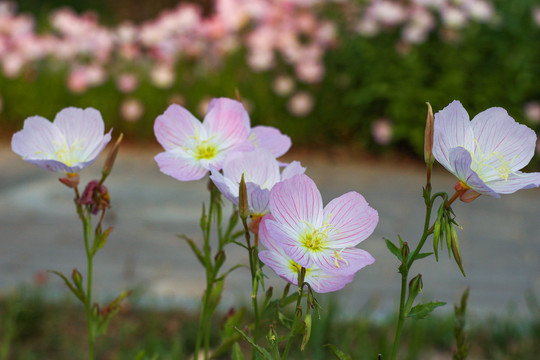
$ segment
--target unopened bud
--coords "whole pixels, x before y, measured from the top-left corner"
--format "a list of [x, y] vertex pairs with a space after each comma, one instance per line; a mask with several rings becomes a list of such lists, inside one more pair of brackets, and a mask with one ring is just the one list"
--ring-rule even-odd
[[111, 171], [118, 153], [120, 144], [123, 138], [123, 134], [122, 132], [113, 146], [110, 150], [107, 156], [105, 163], [103, 167], [102, 174], [104, 178], [108, 176], [109, 175]]
[[461, 272], [462, 272], [463, 276], [467, 276], [466, 275], [463, 268], [462, 263], [459, 246], [457, 235], [455, 228], [452, 225], [451, 232], [451, 247], [452, 253], [456, 262], [459, 267]]
[[305, 330], [300, 350], [303, 351], [305, 347], [309, 341], [311, 333], [312, 321], [311, 313], [308, 311], [305, 316], [304, 318]]
[[244, 220], [246, 220], [249, 215], [249, 208], [247, 190], [246, 184], [244, 178], [244, 174], [242, 174], [242, 176], [239, 187], [239, 213], [240, 217]]
[[434, 162], [433, 151], [432, 153], [433, 145], [434, 121], [433, 111], [431, 106], [429, 102], [427, 102], [428, 111], [427, 115], [425, 131], [424, 144], [424, 155], [426, 164], [430, 169]]
[[407, 242], [404, 242], [401, 249], [402, 260], [403, 262], [407, 262], [408, 261], [408, 257], [410, 253], [410, 250]]
[[216, 254], [215, 259], [214, 257], [216, 269], [219, 269], [223, 263], [224, 263], [226, 258], [225, 253], [222, 249], [221, 251]]
[[422, 276], [423, 275], [419, 274], [417, 276], [412, 279], [409, 283], [409, 294], [414, 294], [414, 296], [417, 296], [420, 292], [421, 294], [423, 287]]
[[63, 178], [59, 178], [59, 181], [65, 185], [70, 188], [77, 188], [78, 184], [79, 186], [80, 179], [79, 175], [76, 173], [69, 173]]
[[270, 324], [269, 327], [269, 331], [267, 337], [268, 341], [273, 344], [274, 343], [277, 341], [278, 337], [278, 335], [273, 324]]
[[74, 284], [78, 290], [82, 290], [83, 288], [82, 283], [83, 279], [81, 274], [80, 273], [77, 269], [73, 269], [73, 271], [71, 277], [73, 281]]

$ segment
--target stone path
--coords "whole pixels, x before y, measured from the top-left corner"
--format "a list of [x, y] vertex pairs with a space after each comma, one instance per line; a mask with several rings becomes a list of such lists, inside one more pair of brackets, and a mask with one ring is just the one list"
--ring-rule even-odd
[[[188, 308], [197, 308], [203, 290], [204, 274], [187, 245], [174, 235], [181, 233], [200, 239], [198, 224], [202, 200], [207, 201], [206, 181], [182, 183], [160, 173], [152, 158], [160, 149], [122, 149], [108, 184], [114, 206], [105, 222], [115, 227], [107, 245], [95, 258], [95, 289], [98, 297], [109, 297], [121, 289], [139, 289], [142, 303], [165, 306], [179, 304]], [[482, 197], [471, 204], [457, 203], [454, 207], [458, 221], [464, 228], [459, 234], [464, 266], [468, 277], [462, 276], [453, 261], [443, 255], [436, 264], [434, 258], [423, 259], [411, 271], [424, 274], [424, 299], [454, 302], [468, 285], [471, 289], [470, 306], [474, 313], [484, 316], [488, 314], [506, 315], [510, 312], [526, 316], [528, 312], [525, 299], [526, 292], [531, 292], [540, 298], [540, 224], [538, 217], [540, 206], [540, 190], [523, 191], [497, 199]], [[396, 240], [398, 233], [412, 244], [417, 243], [425, 212], [420, 190], [425, 176], [423, 166], [408, 163], [390, 162], [379, 163], [374, 160], [342, 161], [338, 158], [329, 159], [301, 155], [297, 156], [308, 169], [307, 174], [313, 178], [321, 190], [325, 203], [347, 191], [357, 190], [379, 211], [380, 221], [375, 233], [360, 245], [377, 259], [375, 264], [359, 272], [351, 283], [337, 297], [345, 315], [366, 311], [376, 314], [386, 314], [395, 308], [399, 291], [399, 279], [396, 259], [386, 251], [383, 236]], [[7, 292], [24, 283], [31, 284], [36, 274], [44, 270], [53, 269], [68, 273], [77, 266], [84, 275], [85, 261], [80, 225], [74, 211], [71, 192], [57, 181], [58, 176], [26, 163], [10, 152], [8, 144], [2, 144], [0, 151], [0, 292]], [[247, 304], [250, 285], [248, 270], [241, 269], [232, 274], [225, 286], [224, 305]], [[455, 179], [438, 167], [433, 180], [434, 190], [451, 192]], [[57, 278], [50, 278], [44, 290], [52, 298], [65, 296], [64, 285]], [[234, 245], [226, 247], [228, 263], [247, 262], [244, 250]], [[81, 177], [84, 183], [98, 176], [103, 160], [102, 156], [93, 167], [82, 172]], [[284, 283], [269, 271], [270, 282], [281, 289]], [[446, 305], [446, 311], [452, 311], [452, 306]]]

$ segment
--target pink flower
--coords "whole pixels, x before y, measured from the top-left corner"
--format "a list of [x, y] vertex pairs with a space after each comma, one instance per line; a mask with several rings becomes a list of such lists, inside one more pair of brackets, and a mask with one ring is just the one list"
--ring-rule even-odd
[[[298, 272], [301, 266], [288, 256], [283, 249], [269, 234], [266, 225], [266, 220], [273, 220], [272, 216], [269, 214], [264, 216], [259, 226], [259, 237], [261, 244], [268, 250], [263, 250], [259, 252], [259, 258], [264, 264], [268, 266], [280, 277], [298, 287]], [[306, 269], [306, 272], [304, 281], [310, 284], [311, 288], [316, 292], [321, 293], [336, 291], [341, 289], [353, 280], [354, 274], [338, 274], [326, 271], [314, 265], [310, 268]]]
[[435, 114], [433, 154], [440, 163], [460, 180], [456, 185], [456, 190], [461, 191], [460, 197], [462, 201], [469, 202], [482, 195], [499, 198], [501, 194], [509, 194], [521, 189], [526, 189], [540, 186], [540, 173], [524, 173], [520, 171], [530, 160], [534, 154], [536, 143], [536, 135], [534, 131], [527, 127], [516, 122], [504, 109], [495, 107], [486, 110], [478, 114], [470, 122], [468, 114], [459, 101], [454, 101], [442, 110]]
[[248, 194], [248, 201], [251, 214], [261, 216], [269, 212], [268, 207], [270, 192], [273, 186], [279, 182], [304, 173], [305, 168], [301, 167], [299, 162], [295, 161], [288, 165], [280, 175], [279, 167], [279, 163], [271, 153], [263, 149], [255, 149], [254, 151], [248, 152], [238, 152], [228, 155], [223, 165], [223, 175], [218, 171], [213, 171], [210, 177], [214, 183], [226, 198], [235, 204], [238, 204], [239, 194], [239, 185], [243, 174]]
[[14, 152], [21, 156], [26, 161], [48, 170], [67, 173], [75, 173], [92, 164], [111, 138], [110, 132], [104, 135], [104, 123], [99, 111], [92, 108], [82, 109], [70, 107], [62, 110], [58, 113], [52, 123], [43, 117], [35, 116], [26, 119], [22, 130], [13, 135], [11, 145]]
[[155, 158], [162, 172], [181, 181], [188, 181], [201, 179], [212, 168], [221, 169], [225, 160], [226, 155], [234, 151], [249, 151], [253, 149], [253, 145], [248, 139], [250, 124], [249, 116], [241, 103], [230, 99], [220, 98], [211, 101], [206, 115], [202, 124], [187, 110], [176, 104], [170, 105], [166, 111], [155, 120], [154, 129], [156, 138], [166, 151], [158, 154]]
[[290, 148], [292, 144], [289, 136], [283, 134], [276, 128], [268, 126], [254, 126], [250, 131], [249, 136], [249, 140], [253, 143], [255, 148], [260, 148], [268, 151], [276, 158], [277, 158], [285, 154]]
[[378, 223], [378, 212], [370, 207], [363, 197], [358, 192], [349, 192], [331, 201], [324, 209], [321, 195], [314, 182], [305, 175], [298, 175], [275, 185], [272, 189], [270, 195], [269, 207], [274, 220], [267, 220], [266, 224], [269, 234], [291, 259], [304, 268], [309, 268], [316, 266], [325, 271], [347, 275], [352, 274], [364, 267], [373, 263], [374, 259], [368, 252], [354, 247], [370, 235]]

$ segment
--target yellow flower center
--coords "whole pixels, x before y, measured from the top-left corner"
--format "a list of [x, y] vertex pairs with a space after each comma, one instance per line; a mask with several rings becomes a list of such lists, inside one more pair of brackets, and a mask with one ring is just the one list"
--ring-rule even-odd
[[515, 158], [508, 161], [503, 155], [498, 152], [494, 151], [487, 153], [483, 152], [478, 142], [475, 138], [474, 140], [477, 146], [474, 153], [468, 150], [472, 158], [472, 162], [471, 166], [472, 170], [476, 172], [480, 178], [485, 182], [502, 179], [507, 180], [510, 175], [514, 173], [512, 170], [512, 164]]
[[195, 158], [198, 160], [206, 159], [207, 160], [214, 158], [217, 154], [218, 153], [218, 149], [216, 145], [209, 142], [207, 141], [209, 140], [204, 140], [199, 143], [196, 147], [195, 152]]

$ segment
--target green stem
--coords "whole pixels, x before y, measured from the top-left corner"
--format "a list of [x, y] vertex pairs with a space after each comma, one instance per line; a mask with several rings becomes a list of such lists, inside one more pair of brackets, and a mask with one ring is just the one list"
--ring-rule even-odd
[[407, 281], [408, 272], [403, 274], [402, 275], [401, 287], [400, 304], [399, 311], [398, 320], [395, 337], [394, 342], [391, 359], [393, 360], [396, 358], [401, 332], [405, 318], [404, 309], [405, 304], [405, 300]]
[[303, 293], [304, 280], [306, 271], [306, 269], [302, 267], [300, 271], [300, 275], [298, 281], [299, 287], [298, 291], [299, 293], [296, 304], [295, 313], [295, 318], [289, 334], [288, 339], [283, 355], [282, 360], [286, 360], [288, 356], [289, 351], [292, 344], [292, 340], [294, 335], [294, 332], [302, 315], [301, 305], [301, 301]]
[[[85, 303], [87, 321], [88, 339], [88, 346], [89, 358], [90, 360], [94, 359], [94, 324], [93, 326], [94, 319], [92, 313], [92, 285], [93, 263], [93, 254], [92, 247], [90, 244], [91, 222], [90, 215], [84, 215], [81, 217], [83, 224], [84, 241], [87, 259], [87, 285]], [[84, 214], [84, 211], [80, 205], [76, 205], [80, 208], [78, 210], [80, 214]]]

